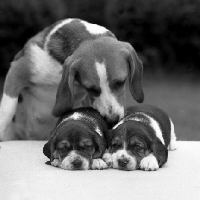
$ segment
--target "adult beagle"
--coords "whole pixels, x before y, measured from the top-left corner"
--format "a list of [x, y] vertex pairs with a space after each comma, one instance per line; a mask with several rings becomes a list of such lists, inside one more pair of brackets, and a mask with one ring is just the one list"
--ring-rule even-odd
[[67, 170], [77, 170], [100, 169], [104, 169], [108, 167], [106, 163], [101, 159], [101, 157], [105, 151], [106, 147], [106, 142], [103, 135], [107, 133], [107, 125], [100, 114], [94, 109], [84, 107], [86, 108], [81, 108], [75, 109], [68, 113], [63, 115], [59, 120], [56, 126], [52, 132], [49, 141], [44, 145], [43, 152], [50, 159], [51, 165]]
[[109, 151], [105, 154], [103, 159], [107, 162], [107, 164], [117, 169], [124, 170], [134, 170], [139, 168], [146, 171], [152, 171], [156, 170], [160, 167], [167, 161], [168, 157], [168, 150], [176, 150], [176, 136], [174, 132], [174, 126], [171, 120], [165, 112], [160, 109], [160, 108], [148, 105], [141, 105], [127, 108], [127, 113], [123, 119], [118, 123], [110, 130], [108, 135]]
[[108, 122], [115, 123], [124, 116], [125, 94], [125, 83], [129, 78], [129, 85], [130, 91], [134, 99], [138, 102], [142, 102], [144, 97], [141, 85], [141, 80], [143, 67], [141, 62], [132, 46], [128, 43], [117, 40], [113, 33], [101, 26], [77, 19], [65, 19], [54, 24], [48, 27], [27, 42], [22, 50], [16, 56], [6, 77], [3, 94], [0, 107], [0, 136], [1, 140], [20, 139], [32, 139], [43, 140], [49, 137], [48, 133], [52, 130], [60, 116], [67, 111], [83, 106], [91, 106], [100, 112]]

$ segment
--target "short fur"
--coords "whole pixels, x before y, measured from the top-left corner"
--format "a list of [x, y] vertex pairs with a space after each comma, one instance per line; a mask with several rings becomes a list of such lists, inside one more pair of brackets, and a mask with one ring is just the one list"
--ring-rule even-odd
[[[94, 164], [98, 158], [98, 162], [105, 151], [106, 147], [106, 142], [103, 135], [107, 133], [107, 126], [105, 122], [99, 113], [93, 108], [83, 108], [75, 109], [68, 113], [62, 116], [59, 120], [56, 126], [52, 132], [49, 141], [45, 144], [43, 149], [43, 153], [49, 158], [52, 165], [60, 167], [64, 169], [73, 170], [77, 170], [83, 169], [85, 170], [90, 168], [94, 169], [99, 168]], [[100, 169], [106, 168], [108, 166], [101, 160], [101, 164]]]
[[[103, 27], [77, 19], [67, 19], [58, 22], [45, 29], [29, 40], [25, 45], [22, 51], [17, 54], [6, 77], [2, 99], [0, 107], [0, 140], [23, 139], [32, 139], [41, 140], [48, 139], [49, 133], [55, 125], [59, 117], [64, 113], [78, 107], [85, 106], [91, 106], [96, 109], [109, 121], [115, 123], [124, 115], [125, 95], [125, 83], [128, 78], [129, 80], [130, 91], [135, 101], [142, 102], [144, 98], [141, 83], [143, 68], [142, 64], [132, 46], [125, 42], [118, 41], [113, 33]], [[101, 95], [103, 93], [99, 83], [101, 77], [98, 76], [96, 67], [98, 63], [103, 63], [105, 67], [107, 76], [103, 84], [109, 87], [110, 94], [113, 98], [105, 100]], [[110, 99], [114, 99], [121, 109], [115, 109], [116, 104]], [[18, 97], [22, 97], [20, 101], [18, 101]]]
[[[175, 133], [172, 133], [170, 119], [165, 112], [158, 108], [153, 106], [147, 105], [139, 105], [137, 106], [129, 107], [125, 116], [119, 123], [110, 130], [107, 138], [109, 146], [109, 153], [104, 156], [105, 161], [112, 164], [113, 168], [116, 168], [124, 170], [134, 170], [139, 168], [145, 170], [156, 170], [163, 165], [167, 161], [168, 157], [168, 151], [167, 149], [171, 142], [174, 142]], [[171, 149], [169, 150], [174, 150], [175, 148]]]

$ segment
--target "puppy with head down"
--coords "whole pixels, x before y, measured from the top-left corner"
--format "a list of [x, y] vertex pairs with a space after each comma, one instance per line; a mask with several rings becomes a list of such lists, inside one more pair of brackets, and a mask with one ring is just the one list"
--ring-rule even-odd
[[103, 135], [107, 132], [107, 126], [105, 122], [99, 113], [95, 110], [91, 108], [78, 108], [62, 116], [59, 120], [55, 128], [52, 133], [50, 138], [48, 142], [44, 145], [43, 152], [50, 159], [51, 165], [67, 170], [78, 170], [99, 169], [103, 169], [107, 168], [107, 164], [101, 159], [101, 157], [105, 151], [106, 147], [106, 142]]
[[152, 171], [156, 170], [163, 165], [167, 161], [168, 157], [168, 150], [175, 150], [176, 148], [175, 141], [176, 143], [176, 137], [174, 131], [174, 126], [171, 120], [166, 113], [157, 107], [152, 106], [148, 105], [140, 105], [131, 107], [127, 108], [127, 113], [123, 119], [110, 130], [108, 136], [109, 152], [104, 154], [104, 159], [106, 163], [114, 168], [122, 170], [132, 170], [141, 169], [147, 171]]

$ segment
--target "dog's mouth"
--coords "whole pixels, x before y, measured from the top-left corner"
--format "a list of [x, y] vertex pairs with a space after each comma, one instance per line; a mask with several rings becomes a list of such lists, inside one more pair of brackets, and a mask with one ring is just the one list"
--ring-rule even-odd
[[105, 120], [107, 124], [109, 129], [110, 129], [116, 125], [119, 121], [119, 116], [115, 118], [110, 118], [104, 117], [104, 121]]
[[120, 116], [118, 115], [115, 115], [111, 116], [105, 116], [105, 119], [107, 123], [113, 123], [114, 124], [119, 122], [120, 118]]

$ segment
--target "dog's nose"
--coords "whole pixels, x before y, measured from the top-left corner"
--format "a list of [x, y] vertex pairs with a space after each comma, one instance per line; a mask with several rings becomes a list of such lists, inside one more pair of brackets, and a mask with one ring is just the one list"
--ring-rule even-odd
[[79, 157], [75, 159], [72, 163], [72, 164], [75, 169], [79, 169], [82, 165], [82, 162], [81, 157], [80, 159]]
[[129, 161], [128, 159], [124, 158], [122, 159], [118, 159], [118, 165], [123, 168], [126, 167]]
[[111, 124], [114, 124], [118, 122], [119, 120], [119, 116], [118, 115], [114, 115], [114, 116], [107, 118], [106, 121]]

